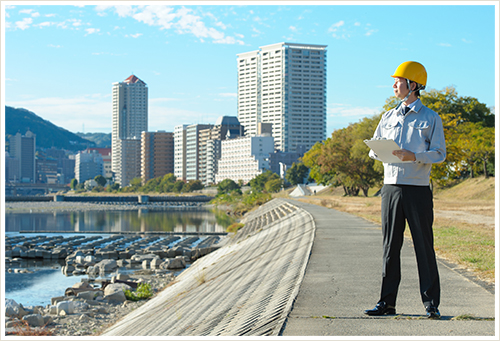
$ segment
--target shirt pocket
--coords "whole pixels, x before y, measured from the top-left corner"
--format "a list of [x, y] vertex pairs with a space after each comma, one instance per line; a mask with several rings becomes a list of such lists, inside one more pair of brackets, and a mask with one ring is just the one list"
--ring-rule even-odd
[[409, 123], [409, 127], [410, 127], [417, 130], [424, 130], [428, 129], [430, 125], [428, 121], [414, 121]]
[[407, 144], [409, 144], [410, 148], [413, 152], [420, 152], [424, 151], [428, 149], [430, 129], [430, 122], [425, 120], [416, 120], [408, 123], [408, 133], [406, 139]]

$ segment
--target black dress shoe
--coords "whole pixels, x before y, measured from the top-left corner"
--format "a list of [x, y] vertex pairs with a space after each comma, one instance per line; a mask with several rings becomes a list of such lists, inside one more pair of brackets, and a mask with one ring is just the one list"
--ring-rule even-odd
[[441, 315], [438, 309], [435, 307], [434, 307], [431, 306], [426, 308], [426, 314], [427, 318], [432, 319], [440, 319], [441, 317]]
[[364, 311], [365, 314], [371, 316], [393, 315], [397, 314], [396, 313], [395, 307], [387, 305], [387, 303], [383, 301], [382, 301], [378, 303], [377, 304], [374, 309]]

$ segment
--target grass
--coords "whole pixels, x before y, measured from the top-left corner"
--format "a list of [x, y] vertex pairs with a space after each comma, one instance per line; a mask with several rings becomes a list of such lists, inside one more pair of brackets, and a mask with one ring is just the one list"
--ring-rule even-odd
[[28, 321], [20, 321], [20, 323], [19, 324], [15, 326], [15, 330], [12, 334], [16, 336], [52, 336], [54, 332], [53, 330], [46, 327], [46, 326], [39, 328], [33, 328], [26, 322]]
[[[478, 278], [490, 283], [495, 283], [495, 229], [479, 221], [462, 221], [450, 214], [449, 217], [436, 217], [434, 221], [434, 239], [436, 254], [440, 257], [473, 271]], [[495, 178], [486, 179], [480, 178], [466, 180], [451, 187], [434, 189], [434, 209], [446, 212], [459, 212], [476, 217], [495, 217]], [[353, 214], [378, 224], [381, 224], [380, 212], [381, 198], [373, 196], [378, 189], [371, 189], [368, 197], [345, 197], [341, 188], [323, 190], [316, 195], [300, 200]], [[406, 237], [411, 238], [408, 228], [405, 232]]]

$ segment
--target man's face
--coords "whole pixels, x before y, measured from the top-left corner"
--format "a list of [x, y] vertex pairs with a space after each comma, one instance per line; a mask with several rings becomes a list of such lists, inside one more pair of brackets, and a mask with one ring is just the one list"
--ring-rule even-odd
[[394, 77], [395, 81], [394, 82], [393, 89], [396, 97], [402, 100], [403, 99], [408, 95], [409, 91], [407, 84], [406, 79], [401, 77]]

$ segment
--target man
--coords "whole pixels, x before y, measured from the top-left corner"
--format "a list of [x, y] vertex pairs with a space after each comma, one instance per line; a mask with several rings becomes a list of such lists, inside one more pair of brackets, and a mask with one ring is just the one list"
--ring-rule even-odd
[[[392, 153], [401, 159], [401, 163], [384, 163], [384, 183], [382, 194], [383, 269], [382, 285], [380, 299], [374, 309], [364, 311], [366, 315], [375, 316], [396, 314], [396, 299], [401, 278], [400, 253], [404, 237], [405, 222], [407, 221], [411, 232], [417, 260], [421, 296], [428, 318], [437, 319], [441, 317], [438, 308], [440, 301], [440, 283], [433, 243], [433, 201], [429, 178], [432, 164], [444, 161], [446, 154], [445, 142], [442, 122], [438, 114], [423, 105], [419, 98], [419, 91], [425, 88], [427, 81], [427, 73], [422, 64], [411, 61], [399, 65], [394, 74], [394, 93], [401, 101], [395, 109], [390, 110], [383, 115], [374, 134], [374, 138], [393, 139], [401, 149]], [[370, 149], [370, 157], [378, 159], [376, 154]]]

